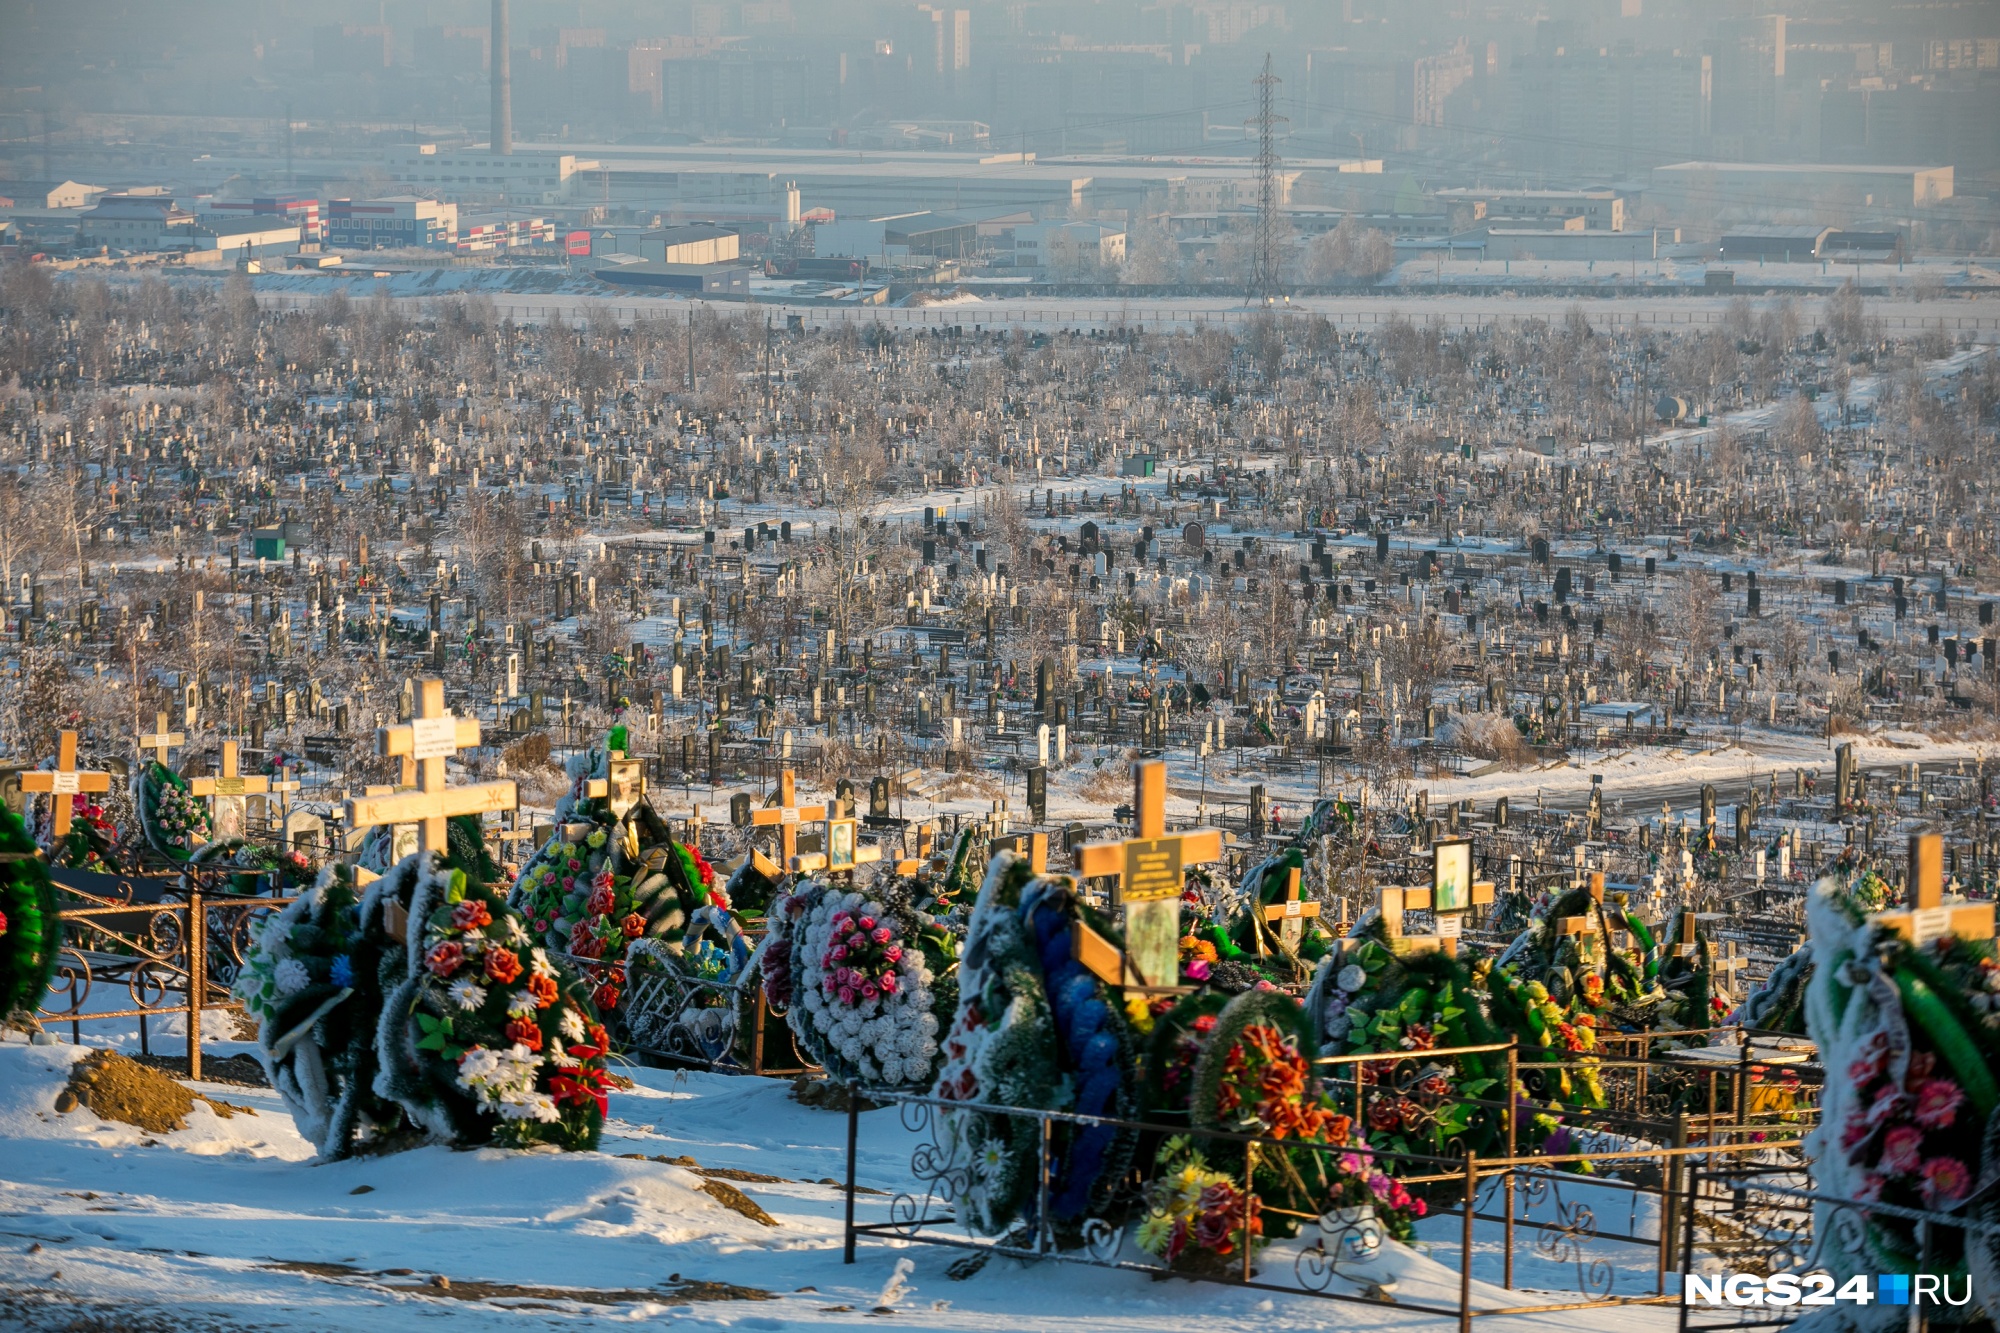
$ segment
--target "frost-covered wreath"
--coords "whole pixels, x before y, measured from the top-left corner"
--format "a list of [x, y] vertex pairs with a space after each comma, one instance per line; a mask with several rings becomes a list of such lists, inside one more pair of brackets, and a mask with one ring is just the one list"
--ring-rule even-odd
[[[1055, 1025], [1031, 933], [1018, 914], [1022, 895], [1034, 878], [1026, 859], [1004, 851], [992, 860], [972, 913], [961, 956], [958, 1011], [942, 1045], [943, 1058], [932, 1093], [938, 1099], [1040, 1110], [1060, 1110], [1063, 1092]], [[1034, 1119], [968, 1109], [938, 1113], [938, 1144], [950, 1168], [937, 1182], [947, 1202], [974, 1235], [1001, 1235], [1014, 1224], [1034, 1186], [1040, 1127]]]
[[401, 1108], [373, 1090], [385, 961], [392, 976], [401, 974], [402, 940], [389, 938], [383, 928], [385, 904], [407, 902], [418, 877], [414, 857], [362, 890], [355, 887], [351, 867], [330, 864], [298, 899], [252, 927], [251, 946], [233, 991], [259, 1026], [258, 1055], [303, 1137], [314, 1143], [323, 1159], [336, 1160], [405, 1126]]

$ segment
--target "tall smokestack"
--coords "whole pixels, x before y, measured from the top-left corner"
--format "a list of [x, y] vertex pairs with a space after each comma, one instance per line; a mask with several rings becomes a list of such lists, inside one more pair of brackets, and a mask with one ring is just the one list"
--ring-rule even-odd
[[512, 150], [510, 44], [508, 0], [492, 0], [491, 15], [491, 152], [509, 156]]

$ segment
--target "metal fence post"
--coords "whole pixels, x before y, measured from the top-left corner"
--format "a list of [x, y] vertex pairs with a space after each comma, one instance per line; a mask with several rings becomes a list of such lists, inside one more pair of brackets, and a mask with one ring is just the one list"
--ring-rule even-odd
[[1469, 1150], [1465, 1157], [1465, 1178], [1463, 1204], [1462, 1243], [1462, 1256], [1459, 1289], [1459, 1333], [1470, 1333], [1472, 1321], [1471, 1296], [1471, 1274], [1474, 1240], [1478, 1167], [1476, 1155]]
[[188, 1002], [187, 1053], [190, 1080], [199, 1080], [201, 1076], [201, 1019], [206, 989], [206, 937], [205, 896], [197, 880], [190, 886], [187, 928], [183, 935], [187, 951], [186, 994]]
[[1512, 1289], [1515, 1243], [1516, 1169], [1513, 1160], [1518, 1154], [1517, 1094], [1519, 1037], [1514, 1033], [1509, 1039], [1507, 1054], [1507, 1108], [1505, 1114], [1507, 1153], [1508, 1162], [1504, 1183], [1505, 1210], [1503, 1256], [1503, 1285]]
[[851, 1265], [855, 1262], [856, 1238], [855, 1224], [856, 1164], [858, 1132], [859, 1094], [857, 1085], [850, 1082], [847, 1086], [848, 1104], [847, 1113], [845, 1210], [843, 1263]]

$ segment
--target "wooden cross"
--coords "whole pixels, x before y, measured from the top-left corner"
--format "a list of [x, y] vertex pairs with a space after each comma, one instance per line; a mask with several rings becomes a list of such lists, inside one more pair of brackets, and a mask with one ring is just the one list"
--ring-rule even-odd
[[1989, 940], [1995, 937], [1995, 904], [1991, 902], [1943, 902], [1943, 840], [1940, 834], [1917, 834], [1909, 839], [1908, 907], [1876, 913], [1870, 919], [1920, 946], [1949, 934], [1970, 940]]
[[1224, 857], [1222, 832], [1210, 828], [1169, 836], [1165, 830], [1166, 766], [1156, 759], [1133, 764], [1135, 838], [1081, 846], [1076, 857], [1081, 878], [1113, 877], [1118, 883], [1117, 901], [1123, 906], [1126, 944], [1122, 965], [1116, 950], [1079, 920], [1074, 943], [1078, 960], [1109, 984], [1148, 988], [1172, 988], [1178, 981], [1181, 900], [1186, 866], [1220, 861]]
[[643, 760], [625, 758], [624, 751], [610, 751], [607, 763], [608, 777], [587, 780], [585, 795], [591, 799], [608, 798], [613, 818], [621, 818], [636, 805], [646, 791]]
[[240, 775], [239, 770], [239, 749], [236, 741], [224, 741], [221, 748], [220, 777], [196, 777], [190, 781], [190, 789], [194, 795], [206, 797], [231, 796], [268, 793], [270, 785], [269, 779], [260, 775]]
[[[1262, 917], [1265, 922], [1273, 924], [1278, 938], [1288, 950], [1295, 954], [1303, 940], [1305, 920], [1319, 918], [1321, 910], [1320, 903], [1302, 899], [1302, 876], [1299, 868], [1289, 868], [1287, 872], [1287, 884], [1283, 900], [1262, 906]], [[1262, 938], [1259, 934], [1258, 941], [1261, 949]]]
[[517, 786], [511, 779], [451, 788], [446, 779], [446, 759], [458, 750], [480, 744], [480, 725], [476, 719], [455, 717], [445, 707], [442, 680], [428, 679], [418, 682], [415, 716], [411, 723], [378, 729], [378, 753], [386, 757], [408, 757], [416, 763], [416, 790], [394, 793], [372, 793], [346, 801], [345, 820], [351, 829], [398, 824], [417, 824], [419, 851], [448, 852], [448, 819], [455, 816], [509, 810], [517, 805]]
[[[1584, 935], [1589, 933], [1594, 917], [1587, 913], [1582, 915], [1557, 918], [1551, 923], [1559, 935]], [[1591, 871], [1589, 875], [1588, 885], [1592, 901], [1601, 906], [1604, 896], [1605, 877], [1603, 871]]]
[[1733, 997], [1739, 996], [1737, 975], [1750, 963], [1748, 956], [1742, 953], [1738, 941], [1730, 940], [1724, 943], [1711, 965], [1712, 978], [1719, 976], [1727, 993]]
[[21, 791], [32, 794], [48, 794], [66, 799], [52, 800], [52, 837], [59, 840], [66, 836], [72, 824], [73, 796], [82, 793], [104, 793], [110, 790], [109, 773], [77, 769], [77, 732], [65, 730], [60, 733], [57, 765], [54, 771], [42, 770], [27, 771], [20, 774]]
[[156, 714], [156, 732], [148, 734], [142, 734], [138, 737], [137, 748], [142, 752], [150, 750], [155, 752], [155, 762], [166, 767], [169, 750], [186, 744], [184, 733], [168, 731], [168, 713], [159, 710]]
[[1004, 850], [1010, 850], [1028, 858], [1031, 871], [1036, 877], [1047, 874], [1048, 844], [1048, 835], [1043, 832], [1009, 834], [992, 839], [989, 844], [989, 855], [995, 855]]
[[[1471, 884], [1469, 902], [1461, 908], [1434, 911], [1435, 891], [1427, 887], [1383, 887], [1378, 892], [1378, 903], [1394, 952], [1404, 954], [1437, 950], [1456, 957], [1462, 930], [1462, 919], [1466, 912], [1477, 906], [1490, 906], [1494, 900], [1494, 884], [1485, 880]], [[1403, 916], [1411, 910], [1433, 910], [1437, 928], [1429, 935], [1405, 935], [1402, 928]]]
[[822, 819], [821, 851], [796, 853], [786, 862], [794, 873], [809, 873], [821, 870], [837, 873], [854, 871], [859, 865], [878, 862], [883, 858], [879, 844], [862, 845], [858, 843], [858, 821], [852, 818], [829, 817]]
[[795, 774], [787, 768], [780, 773], [777, 806], [760, 809], [752, 813], [752, 827], [777, 827], [781, 854], [778, 865], [790, 866], [797, 853], [797, 835], [801, 822], [822, 822], [828, 817], [825, 805], [801, 806], [797, 804]]

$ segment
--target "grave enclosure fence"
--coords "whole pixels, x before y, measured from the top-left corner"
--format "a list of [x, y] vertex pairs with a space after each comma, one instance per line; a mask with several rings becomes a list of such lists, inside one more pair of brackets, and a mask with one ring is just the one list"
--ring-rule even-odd
[[201, 1078], [204, 1014], [243, 1009], [229, 993], [250, 948], [253, 926], [296, 899], [289, 897], [249, 897], [224, 890], [224, 874], [189, 868], [175, 881], [164, 877], [55, 874], [61, 898], [62, 945], [48, 992], [36, 1017], [43, 1024], [68, 1024], [73, 1042], [82, 1042], [81, 1025], [108, 1020], [136, 1020], [142, 1055], [152, 1055], [149, 1021], [176, 1016], [183, 1022], [188, 1078]]
[[[1677, 1304], [1679, 1273], [1705, 1266], [1734, 1244], [1710, 1219], [1741, 1202], [1723, 1183], [1734, 1176], [1809, 1184], [1797, 1137], [1716, 1134], [1713, 1142], [1545, 1155], [1428, 1155], [1374, 1151], [1374, 1163], [1435, 1201], [1415, 1244], [1455, 1272], [1455, 1291], [1436, 1283], [1422, 1292], [1395, 1290], [1372, 1265], [1388, 1234], [1370, 1210], [1328, 1206], [1317, 1213], [1244, 1203], [1245, 1219], [1284, 1216], [1298, 1234], [1192, 1267], [1171, 1264], [1139, 1245], [1135, 1228], [1158, 1181], [1145, 1167], [1126, 1173], [1096, 1215], [1056, 1226], [1049, 1208], [1059, 1142], [1092, 1126], [1136, 1135], [1140, 1154], [1178, 1134], [1240, 1154], [1249, 1171], [1268, 1153], [1343, 1153], [1344, 1148], [1154, 1123], [945, 1100], [923, 1095], [870, 1092], [870, 1099], [895, 1105], [902, 1127], [918, 1139], [910, 1163], [911, 1185], [880, 1203], [861, 1204], [857, 1187], [859, 1104], [849, 1103], [844, 1258], [852, 1264], [862, 1243], [927, 1244], [1022, 1261], [1052, 1260], [1164, 1277], [1175, 1276], [1455, 1319], [1463, 1331], [1481, 1317]], [[983, 1237], [960, 1228], [955, 1206], [978, 1168], [943, 1118], [968, 1112], [1024, 1122], [1038, 1147], [1027, 1217], [1001, 1237]], [[1768, 1239], [1770, 1255], [1800, 1264], [1813, 1258], [1808, 1227]]]

